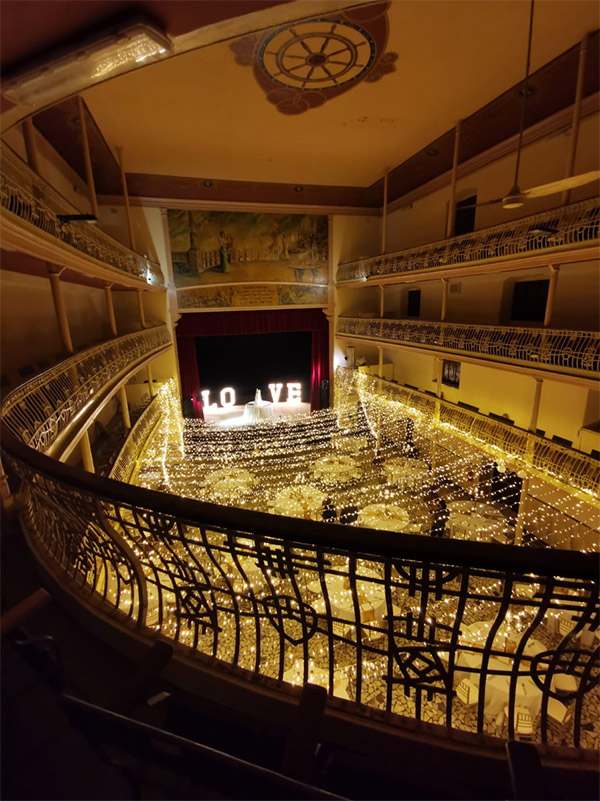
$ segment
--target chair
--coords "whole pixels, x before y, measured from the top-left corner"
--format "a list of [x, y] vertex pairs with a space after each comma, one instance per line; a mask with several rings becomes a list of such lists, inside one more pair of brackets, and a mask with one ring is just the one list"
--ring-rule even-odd
[[[515, 735], [518, 735], [519, 739], [531, 739], [533, 734], [533, 719], [528, 709], [519, 706], [514, 708], [514, 727]], [[504, 713], [508, 719], [509, 714], [509, 708], [505, 706]]]
[[578, 686], [577, 680], [573, 675], [565, 673], [557, 673], [552, 677], [551, 684], [551, 688], [554, 692], [568, 694], [577, 692]]
[[557, 699], [549, 698], [547, 708], [548, 717], [559, 724], [565, 724], [570, 719], [571, 711], [567, 706]]
[[463, 679], [457, 687], [457, 695], [466, 706], [472, 706], [477, 703], [478, 687], [468, 679]]

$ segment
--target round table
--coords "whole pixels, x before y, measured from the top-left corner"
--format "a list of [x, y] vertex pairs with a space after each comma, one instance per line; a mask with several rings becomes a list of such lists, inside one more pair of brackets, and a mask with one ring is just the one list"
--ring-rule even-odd
[[[359, 604], [361, 623], [381, 622], [386, 612], [386, 604], [385, 589], [383, 584], [371, 582], [369, 578], [381, 578], [379, 574], [370, 568], [358, 568], [359, 577], [356, 581], [356, 593]], [[350, 580], [348, 576], [329, 574], [325, 577], [332, 615], [351, 624], [356, 623], [356, 616], [354, 602], [354, 596], [350, 588]], [[313, 607], [318, 614], [326, 614], [326, 607], [325, 600], [322, 596], [314, 601]], [[322, 592], [320, 581], [316, 579], [309, 583], [308, 588], [317, 594]]]
[[366, 448], [368, 444], [368, 440], [365, 436], [337, 435], [332, 438], [331, 443], [334, 449], [342, 453], [350, 453], [357, 454], [362, 449]]
[[208, 494], [219, 499], [230, 500], [234, 500], [251, 493], [255, 483], [255, 475], [246, 470], [239, 468], [223, 468], [212, 472], [206, 476], [205, 483], [206, 490]]
[[429, 467], [427, 463], [423, 461], [406, 457], [398, 457], [387, 460], [382, 466], [387, 478], [388, 482], [397, 484], [403, 489], [413, 489], [421, 487], [429, 477]]
[[255, 423], [273, 417], [274, 413], [272, 403], [267, 401], [255, 401], [245, 404], [243, 418], [243, 422], [248, 423]]
[[[511, 671], [514, 660], [514, 652], [518, 646], [521, 635], [515, 632], [510, 632], [506, 624], [501, 624], [494, 638], [493, 650], [506, 652], [506, 656], [495, 655], [490, 657], [487, 663], [487, 671], [504, 671], [505, 675]], [[497, 716], [508, 704], [510, 689], [510, 676], [486, 673], [485, 682], [484, 713], [489, 716]], [[519, 675], [516, 682], [515, 697], [515, 705], [527, 708], [533, 718], [537, 715], [541, 706], [542, 692], [529, 676]], [[493, 621], [482, 621], [464, 627], [459, 638], [459, 646], [485, 647]], [[479, 685], [483, 654], [478, 651], [460, 651], [457, 661], [457, 681], [461, 679], [461, 667], [472, 669], [468, 672], [462, 671], [474, 684]], [[541, 642], [533, 638], [528, 638], [521, 656], [531, 658], [546, 650]], [[526, 671], [530, 661], [525, 658], [519, 668], [521, 672]]]
[[316, 520], [320, 520], [322, 515], [322, 509], [323, 503], [327, 497], [325, 493], [309, 485], [293, 485], [283, 489], [276, 494], [273, 506], [273, 512], [277, 514]]
[[341, 484], [359, 477], [359, 472], [355, 460], [349, 456], [342, 455], [340, 456], [326, 456], [318, 460], [313, 464], [312, 469], [315, 478], [326, 484]]
[[487, 517], [477, 514], [466, 514], [458, 512], [451, 512], [448, 519], [448, 527], [452, 537], [464, 539], [494, 539], [506, 542], [508, 538], [505, 533], [506, 525], [504, 517], [500, 515], [500, 519]]
[[407, 530], [410, 525], [410, 518], [406, 510], [401, 507], [390, 504], [372, 504], [363, 508], [360, 512], [358, 518], [358, 525], [380, 530], [394, 531], [398, 532]]

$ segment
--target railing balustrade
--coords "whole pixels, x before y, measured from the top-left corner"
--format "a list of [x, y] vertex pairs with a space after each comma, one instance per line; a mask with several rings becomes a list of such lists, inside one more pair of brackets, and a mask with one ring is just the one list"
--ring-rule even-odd
[[448, 239], [377, 256], [349, 261], [339, 264], [337, 272], [337, 282], [363, 281], [371, 278], [386, 277], [415, 271], [432, 270], [454, 266], [476, 264], [496, 260], [521, 258], [533, 254], [559, 252], [566, 249], [588, 246], [599, 240], [600, 222], [600, 201], [596, 198], [591, 199]]
[[[309, 681], [323, 685], [344, 710], [394, 723], [406, 718], [433, 724], [428, 731], [443, 736], [452, 730], [504, 738], [518, 736], [525, 725], [536, 742], [593, 749], [600, 741], [598, 718], [598, 624], [600, 615], [596, 556], [583, 553], [532, 549], [393, 533], [286, 518], [247, 510], [204, 503], [136, 487], [76, 470], [33, 450], [22, 439], [32, 439], [20, 425], [8, 427], [3, 420], [3, 462], [22, 480], [23, 518], [32, 548], [60, 584], [139, 635], [168, 637], [178, 651], [212, 667], [220, 663], [238, 675], [277, 687]], [[127, 459], [137, 459], [144, 436], [132, 438]], [[150, 404], [140, 431], [151, 425], [157, 409]], [[164, 404], [170, 390], [164, 390], [158, 403]]]
[[339, 375], [343, 376], [342, 391], [347, 392], [356, 388], [376, 398], [380, 396], [399, 402], [408, 408], [430, 417], [439, 413], [439, 421], [490, 452], [503, 457], [526, 469], [533, 469], [544, 479], [559, 486], [566, 491], [581, 494], [591, 503], [600, 497], [600, 463], [590, 455], [567, 447], [526, 430], [494, 420], [485, 415], [379, 377], [338, 367]]
[[116, 338], [90, 348], [67, 359], [18, 387], [5, 398], [0, 415], [5, 425], [20, 439], [39, 451], [46, 452], [61, 434], [89, 403], [92, 396], [123, 370], [144, 356], [164, 347], [170, 343], [170, 335], [166, 326], [157, 326]]
[[80, 210], [71, 204], [47, 182], [33, 171], [6, 144], [1, 144], [0, 203], [3, 208], [60, 241], [93, 258], [129, 274], [144, 279], [150, 274], [155, 284], [164, 285], [161, 267], [152, 260], [134, 252], [95, 226], [64, 224], [58, 219], [58, 215], [80, 214]]
[[457, 353], [473, 353], [489, 359], [548, 368], [555, 370], [584, 375], [600, 371], [600, 333], [592, 331], [581, 331], [441, 322], [339, 317], [337, 324], [337, 334], [389, 342], [405, 342]]

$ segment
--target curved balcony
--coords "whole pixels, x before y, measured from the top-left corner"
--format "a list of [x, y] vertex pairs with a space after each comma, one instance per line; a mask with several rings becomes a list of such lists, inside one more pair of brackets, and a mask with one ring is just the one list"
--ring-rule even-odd
[[64, 458], [73, 448], [78, 436], [90, 423], [106, 402], [129, 377], [171, 345], [170, 335], [166, 326], [162, 325], [116, 338], [78, 353], [21, 385], [7, 396], [2, 405], [1, 416], [4, 426], [21, 440], [37, 450], [52, 456]]
[[597, 251], [591, 249], [598, 243], [600, 227], [600, 201], [596, 198], [591, 199], [441, 241], [382, 255], [345, 262], [339, 265], [336, 279], [338, 283], [357, 282], [373, 279], [388, 279], [405, 274], [447, 270], [448, 268], [473, 267], [473, 274], [477, 274], [477, 266], [506, 261], [521, 261], [537, 256], [550, 257], [554, 254], [562, 254], [563, 261], [568, 251], [581, 251], [580, 258], [597, 258]]
[[[70, 203], [46, 181], [38, 175], [5, 144], [0, 145], [1, 164], [0, 181], [0, 206], [3, 210], [34, 227], [38, 231], [58, 241], [61, 245], [136, 278], [146, 280], [150, 275], [154, 284], [163, 285], [164, 281], [160, 267], [153, 261], [131, 250], [94, 225], [66, 225], [58, 219], [58, 215], [80, 214], [80, 210]], [[4, 236], [8, 237], [7, 224], [5, 219]]]
[[[453, 744], [491, 746], [522, 731], [524, 704], [530, 711], [531, 737], [545, 745], [595, 749], [600, 738], [594, 711], [598, 703], [598, 585], [595, 555], [442, 539], [320, 523], [274, 515], [205, 503], [137, 487], [77, 470], [31, 448], [32, 441], [44, 448], [48, 439], [32, 436], [31, 425], [16, 421], [14, 407], [2, 413], [4, 463], [22, 481], [21, 518], [28, 541], [54, 589], [138, 639], [167, 638], [175, 647], [177, 661], [218, 678], [223, 689], [230, 681], [261, 694], [293, 694], [292, 685], [312, 681], [329, 689], [329, 716], [399, 731], [411, 726], [443, 743], [451, 730]], [[166, 385], [135, 426], [113, 472], [127, 477], [155, 421], [173, 413], [178, 401]], [[43, 383], [36, 379], [23, 386], [20, 404], [31, 410]], [[47, 418], [56, 418], [50, 405]]]
[[389, 343], [406, 343], [456, 354], [475, 354], [483, 359], [534, 367], [551, 371], [591, 377], [599, 374], [600, 368], [600, 334], [596, 332], [509, 326], [476, 325], [463, 323], [339, 317], [337, 324], [337, 334]]

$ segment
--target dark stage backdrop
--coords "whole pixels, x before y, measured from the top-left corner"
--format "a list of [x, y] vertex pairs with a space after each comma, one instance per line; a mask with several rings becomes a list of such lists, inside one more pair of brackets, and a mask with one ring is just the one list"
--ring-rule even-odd
[[226, 336], [239, 336], [309, 332], [311, 337], [310, 380], [310, 399], [312, 411], [320, 409], [321, 383], [329, 380], [329, 340], [327, 319], [321, 309], [202, 313], [184, 314], [177, 324], [177, 341], [183, 399], [192, 400], [194, 417], [203, 418], [202, 405], [199, 394], [206, 381], [201, 364], [199, 368], [196, 350], [196, 338]]
[[279, 333], [238, 335], [195, 338], [199, 375], [202, 381], [202, 389], [211, 391], [211, 402], [219, 402], [218, 392], [224, 387], [229, 386], [235, 388], [238, 405], [253, 401], [256, 388], [261, 390], [263, 400], [271, 400], [268, 384], [274, 382], [283, 382], [280, 401], [285, 401], [287, 396], [286, 382], [302, 382], [302, 401], [309, 402], [311, 378], [311, 332]]

